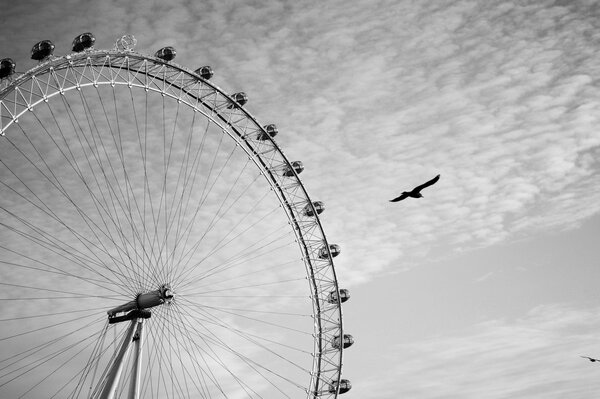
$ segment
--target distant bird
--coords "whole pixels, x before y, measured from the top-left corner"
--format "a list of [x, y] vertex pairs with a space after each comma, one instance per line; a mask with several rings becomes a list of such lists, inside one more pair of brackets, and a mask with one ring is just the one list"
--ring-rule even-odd
[[586, 356], [581, 356], [580, 354], [580, 357], [590, 360], [592, 362], [598, 362], [596, 361], [600, 362], [600, 359], [597, 359]]
[[421, 198], [423, 197], [421, 193], [420, 192], [421, 190], [434, 184], [439, 180], [440, 176], [439, 173], [437, 176], [427, 182], [412, 189], [411, 191], [407, 192], [402, 192], [402, 194], [398, 197], [391, 200], [389, 201], [392, 202], [398, 202], [405, 199], [409, 197], [414, 198]]

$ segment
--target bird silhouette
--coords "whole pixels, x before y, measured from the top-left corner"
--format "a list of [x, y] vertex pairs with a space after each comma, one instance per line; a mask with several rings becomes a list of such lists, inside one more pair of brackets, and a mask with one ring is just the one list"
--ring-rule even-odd
[[398, 202], [403, 200], [409, 197], [414, 198], [422, 198], [421, 190], [434, 184], [439, 180], [440, 176], [439, 173], [437, 176], [423, 184], [418, 186], [414, 188], [408, 192], [404, 191], [401, 195], [389, 201], [391, 202]]
[[580, 357], [590, 360], [592, 362], [598, 362], [596, 361], [600, 362], [600, 359], [597, 359], [586, 356], [581, 356], [580, 354]]

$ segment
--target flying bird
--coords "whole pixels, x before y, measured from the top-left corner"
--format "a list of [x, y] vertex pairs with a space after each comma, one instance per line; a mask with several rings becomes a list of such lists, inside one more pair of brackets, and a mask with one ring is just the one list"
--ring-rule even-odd
[[580, 357], [585, 358], [591, 361], [592, 362], [598, 362], [596, 361], [600, 362], [600, 359], [597, 359], [586, 356], [581, 356], [580, 354]]
[[398, 197], [391, 200], [389, 201], [392, 202], [398, 202], [405, 199], [409, 197], [414, 198], [421, 198], [423, 197], [421, 193], [420, 192], [421, 190], [434, 184], [439, 180], [440, 176], [439, 173], [437, 176], [427, 182], [412, 189], [411, 191], [407, 192], [402, 192], [402, 194]]

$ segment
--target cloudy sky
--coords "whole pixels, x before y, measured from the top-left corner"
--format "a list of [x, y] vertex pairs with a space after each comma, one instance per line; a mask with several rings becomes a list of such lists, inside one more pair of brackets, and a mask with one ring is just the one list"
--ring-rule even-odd
[[[210, 64], [215, 70], [214, 82], [228, 92], [243, 90], [251, 97], [247, 107], [262, 123], [277, 123], [281, 134], [276, 138], [289, 158], [302, 160], [307, 168], [301, 177], [313, 199], [323, 200], [328, 208], [322, 220], [329, 240], [343, 247], [336, 264], [342, 287], [351, 289], [352, 298], [344, 307], [345, 331], [355, 336], [356, 344], [345, 352], [344, 374], [354, 385], [345, 398], [588, 398], [600, 389], [600, 366], [581, 359], [578, 355], [600, 356], [599, 268], [600, 204], [600, 8], [594, 0], [519, 1], [497, 0], [415, 1], [403, 0], [259, 1], [22, 1], [3, 4], [0, 20], [0, 58], [13, 57], [20, 72], [35, 66], [29, 55], [32, 44], [47, 38], [56, 44], [56, 54], [68, 53], [73, 37], [82, 32], [94, 32], [97, 48], [109, 48], [125, 33], [136, 35], [138, 51], [152, 54], [167, 44], [177, 49], [177, 62], [191, 68]], [[440, 182], [424, 191], [424, 198], [392, 204], [387, 200], [437, 175], [441, 174]]]

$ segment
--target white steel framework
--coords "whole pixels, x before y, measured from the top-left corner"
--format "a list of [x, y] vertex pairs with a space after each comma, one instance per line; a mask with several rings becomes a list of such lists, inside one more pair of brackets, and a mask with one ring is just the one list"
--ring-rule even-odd
[[[230, 397], [242, 392], [249, 397], [338, 397], [344, 345], [334, 344], [343, 336], [341, 296], [331, 252], [319, 218], [322, 205], [311, 200], [295, 169], [274, 140], [248, 111], [215, 85], [190, 70], [162, 59], [124, 50], [92, 50], [49, 59], [14, 80], [4, 82], [0, 95], [0, 155], [3, 198], [0, 202], [0, 229], [5, 240], [0, 247], [0, 271], [6, 300], [14, 300], [22, 310], [6, 309], [2, 312], [0, 345], [15, 345], [0, 361], [0, 393], [35, 397], [52, 385], [51, 397], [185, 397], [195, 391], [199, 397]], [[311, 314], [286, 313], [276, 301], [292, 309], [297, 296], [296, 278], [283, 278], [296, 271], [287, 243], [295, 241], [299, 250]], [[102, 330], [84, 337], [108, 310], [109, 317], [123, 317], [130, 325], [125, 331], [106, 321]], [[268, 230], [276, 207], [292, 235], [279, 238]], [[307, 335], [297, 325], [309, 323], [312, 349], [298, 348], [286, 330], [303, 337]], [[49, 333], [75, 322], [82, 325], [41, 343], [30, 340], [39, 333]], [[68, 380], [67, 366], [85, 356], [89, 361]], [[100, 298], [114, 301], [94, 311], [80, 303]], [[262, 197], [252, 191], [259, 178], [269, 186]], [[127, 315], [148, 308], [153, 317]], [[277, 206], [262, 211], [269, 198], [275, 198]], [[58, 322], [30, 323], [44, 317], [57, 318]], [[134, 153], [142, 154], [134, 167], [129, 158]], [[204, 223], [206, 227], [196, 241], [197, 225]], [[271, 335], [261, 334], [261, 328], [277, 330]], [[208, 205], [213, 197], [222, 199], [221, 204]], [[161, 130], [162, 136], [152, 137], [152, 129]], [[274, 257], [292, 259], [275, 264]], [[268, 362], [281, 362], [281, 366], [270, 368]], [[204, 178], [204, 188], [193, 185]], [[144, 345], [153, 350], [142, 356]], [[135, 355], [125, 360], [130, 347]], [[15, 325], [23, 318], [28, 326]], [[58, 363], [57, 354], [67, 358]], [[63, 348], [54, 354], [52, 346]], [[180, 144], [179, 152], [170, 150]]]

